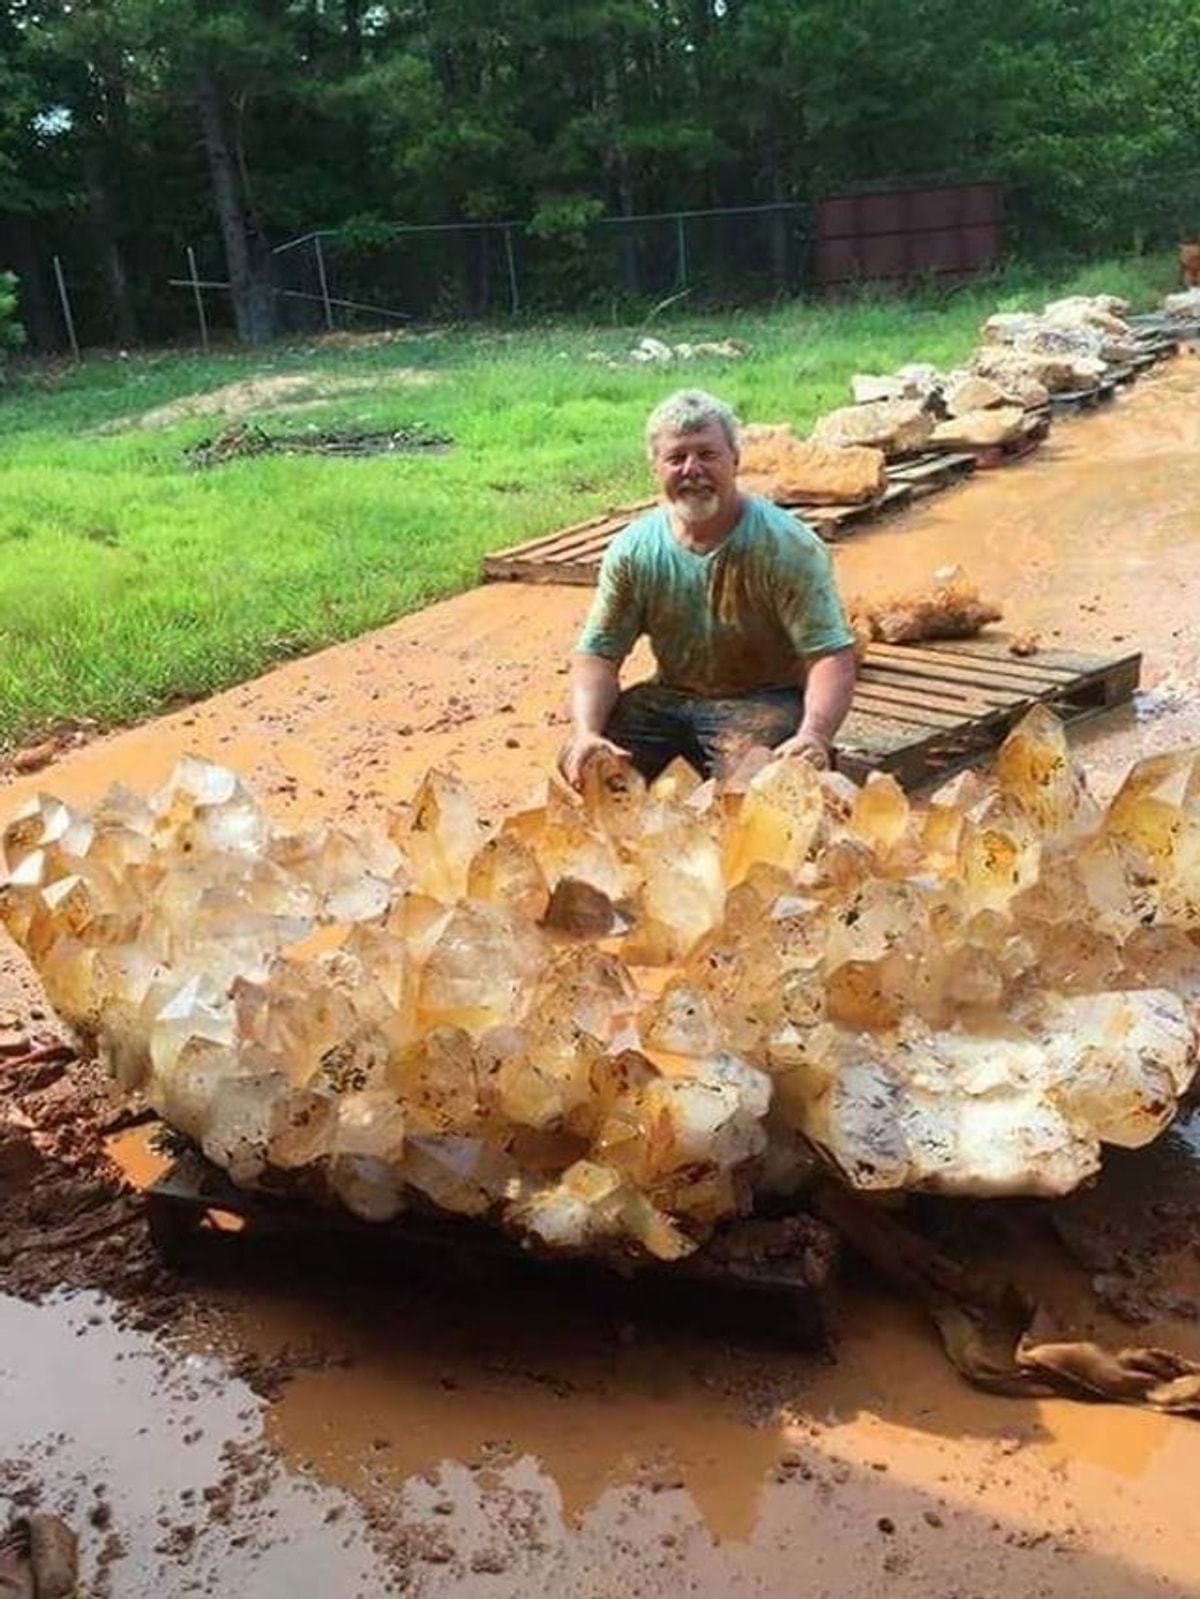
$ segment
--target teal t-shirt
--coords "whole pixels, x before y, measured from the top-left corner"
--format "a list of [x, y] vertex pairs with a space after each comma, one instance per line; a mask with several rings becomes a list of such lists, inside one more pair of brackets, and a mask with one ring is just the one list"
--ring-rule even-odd
[[673, 536], [666, 507], [659, 507], [634, 521], [612, 541], [602, 560], [598, 590], [578, 640], [577, 651], [621, 662], [642, 634], [647, 635], [657, 664], [656, 682], [666, 687], [710, 698], [734, 697], [764, 689], [797, 685], [802, 660], [854, 644], [835, 585], [828, 550], [813, 531], [767, 500], [746, 494], [740, 518], [728, 538], [711, 553], [690, 552]]

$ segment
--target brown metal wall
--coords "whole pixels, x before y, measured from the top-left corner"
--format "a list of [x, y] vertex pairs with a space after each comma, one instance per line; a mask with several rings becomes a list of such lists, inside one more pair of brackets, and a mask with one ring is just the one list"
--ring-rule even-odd
[[893, 281], [930, 275], [949, 280], [964, 279], [998, 261], [1002, 244], [1003, 190], [995, 183], [916, 188], [827, 197], [818, 203], [816, 256], [818, 278], [823, 286], [834, 287], [856, 281]]

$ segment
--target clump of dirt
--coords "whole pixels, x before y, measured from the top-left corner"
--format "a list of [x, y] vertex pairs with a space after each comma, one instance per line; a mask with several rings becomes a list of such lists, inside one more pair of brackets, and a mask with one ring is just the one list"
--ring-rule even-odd
[[24, 1026], [12, 1015], [0, 1018], [0, 1291], [32, 1300], [61, 1287], [99, 1288], [125, 1304], [136, 1302], [139, 1323], [148, 1326], [164, 1323], [176, 1309], [176, 1288], [151, 1243], [142, 1200], [107, 1154], [105, 1140], [118, 1124], [102, 1073], [95, 1064], [81, 1059], [59, 1033]]
[[892, 595], [870, 603], [859, 599], [852, 600], [848, 608], [852, 628], [863, 645], [877, 641], [893, 644], [916, 643], [929, 640], [970, 638], [978, 635], [986, 625], [1002, 619], [1001, 607], [981, 598], [978, 589], [957, 568], [934, 574], [934, 587], [928, 590]]
[[441, 452], [451, 447], [453, 439], [418, 423], [392, 430], [369, 432], [333, 430], [309, 431], [302, 434], [273, 434], [254, 424], [239, 421], [230, 424], [212, 437], [202, 440], [185, 451], [185, 457], [191, 466], [207, 468], [234, 460], [269, 454], [312, 454], [343, 457], [396, 453]]
[[1055, 1234], [1070, 1256], [1090, 1274], [1090, 1285], [1098, 1300], [1124, 1323], [1140, 1326], [1168, 1318], [1192, 1322], [1200, 1321], [1200, 1247], [1197, 1243], [1197, 1223], [1200, 1216], [1200, 1170], [1195, 1159], [1194, 1142], [1200, 1123], [1194, 1111], [1154, 1149], [1139, 1158], [1124, 1151], [1111, 1151], [1102, 1180], [1056, 1204], [1051, 1212]]
[[90, 718], [59, 722], [32, 741], [22, 745], [0, 757], [0, 776], [8, 775], [21, 776], [38, 772], [64, 754], [85, 744], [99, 731], [99, 723]]

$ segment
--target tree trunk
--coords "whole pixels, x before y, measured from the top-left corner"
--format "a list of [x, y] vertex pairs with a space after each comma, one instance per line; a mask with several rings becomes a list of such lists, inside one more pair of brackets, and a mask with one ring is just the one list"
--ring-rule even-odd
[[249, 208], [227, 134], [220, 84], [211, 66], [204, 63], [196, 73], [196, 96], [202, 135], [226, 257], [233, 311], [238, 334], [243, 343], [254, 345], [268, 342], [276, 335], [276, 307], [270, 268], [271, 260], [264, 236]]
[[[636, 196], [634, 177], [628, 151], [624, 146], [625, 118], [622, 89], [625, 65], [621, 58], [621, 44], [619, 40], [614, 44], [605, 72], [603, 92], [606, 112], [612, 132], [608, 163], [617, 201], [617, 211], [622, 218], [629, 218], [635, 214]], [[618, 229], [618, 259], [621, 286], [629, 294], [637, 295], [640, 289], [637, 244], [634, 229], [636, 224], [628, 223]]]
[[[773, 276], [777, 292], [791, 289], [791, 280], [789, 240], [792, 226], [790, 215], [782, 210], [768, 212], [769, 222], [769, 249]], [[778, 151], [773, 149], [770, 156], [769, 179], [769, 190], [772, 203], [779, 204], [785, 203], [787, 198], [787, 187]]]
[[139, 338], [135, 308], [123, 254], [117, 233], [116, 216], [117, 209], [105, 174], [102, 152], [90, 140], [83, 152], [84, 175], [97, 241], [99, 258], [106, 278], [113, 320], [113, 332], [119, 345], [126, 346], [136, 344]]

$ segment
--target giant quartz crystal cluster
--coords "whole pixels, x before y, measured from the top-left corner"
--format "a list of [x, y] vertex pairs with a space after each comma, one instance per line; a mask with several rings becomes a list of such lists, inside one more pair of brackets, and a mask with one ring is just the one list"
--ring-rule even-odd
[[968, 773], [919, 809], [887, 776], [861, 786], [795, 761], [775, 761], [718, 788], [674, 767], [648, 789], [621, 767], [594, 764], [581, 800], [550, 783], [538, 802], [487, 831], [457, 779], [434, 771], [384, 831], [280, 832], [231, 771], [189, 759], [151, 799], [116, 789], [86, 815], [43, 795], [12, 816], [4, 832], [3, 920], [39, 971], [53, 1006], [104, 1059], [121, 1091], [139, 1095], [237, 1182], [338, 1199], [361, 1217], [384, 1221], [415, 1205], [494, 1221], [541, 1248], [683, 1257], [763, 1191], [794, 1192], [821, 1163], [859, 1189], [985, 1194], [1063, 1194], [1096, 1172], [1102, 1143], [1140, 1146], [1166, 1127], [1195, 1070], [1200, 968], [1200, 754], [1174, 753], [1141, 761], [1107, 808], [1095, 804], [1052, 713], [1036, 709], [1007, 740], [987, 781]]

